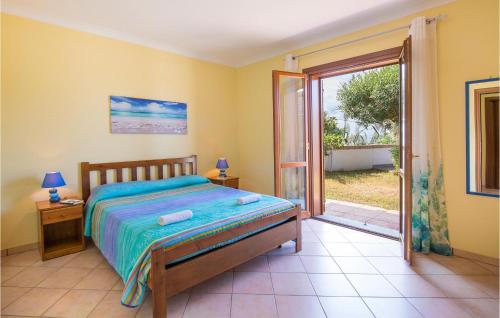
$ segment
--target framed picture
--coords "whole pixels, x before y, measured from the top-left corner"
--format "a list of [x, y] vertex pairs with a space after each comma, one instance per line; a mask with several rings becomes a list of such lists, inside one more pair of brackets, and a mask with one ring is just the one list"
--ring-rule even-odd
[[119, 96], [110, 96], [111, 133], [138, 134], [187, 134], [187, 104], [185, 103], [145, 99]]

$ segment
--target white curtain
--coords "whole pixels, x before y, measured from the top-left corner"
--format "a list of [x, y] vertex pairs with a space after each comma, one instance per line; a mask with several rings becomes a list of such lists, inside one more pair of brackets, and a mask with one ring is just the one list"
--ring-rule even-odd
[[[282, 114], [282, 131], [281, 133], [283, 141], [282, 148], [282, 162], [292, 161], [296, 161], [298, 149], [298, 145], [300, 136], [297, 130], [298, 122], [298, 107], [300, 102], [298, 98], [297, 91], [299, 89], [297, 80], [293, 78], [283, 78], [281, 84], [281, 91], [283, 95], [283, 101], [281, 110]], [[293, 58], [291, 54], [285, 55], [284, 67], [285, 71], [294, 72], [298, 72], [298, 60]]]
[[[281, 81], [280, 86], [282, 102], [281, 113], [281, 120], [282, 124], [281, 133], [281, 158], [282, 162], [303, 161], [304, 153], [304, 111], [303, 88], [299, 79], [295, 78], [285, 78]], [[282, 170], [283, 179], [282, 188], [283, 196], [288, 199], [297, 203], [303, 203], [303, 191], [305, 184], [304, 174], [302, 174], [303, 168], [290, 168]], [[293, 59], [293, 55], [289, 54], [285, 56], [284, 65], [284, 70], [291, 72], [299, 72], [298, 59]]]
[[411, 40], [412, 86], [412, 98], [413, 154], [418, 156], [413, 158], [413, 209], [412, 214], [413, 246], [414, 250], [426, 253], [430, 251], [445, 255], [452, 255], [448, 235], [448, 223], [445, 198], [444, 183], [441, 152], [437, 72], [437, 56], [436, 21], [427, 22], [425, 17], [418, 17], [412, 21], [410, 29]]
[[298, 58], [296, 58], [294, 59], [292, 54], [288, 54], [285, 56], [284, 65], [284, 69], [285, 71], [294, 72], [298, 72], [299, 70], [298, 65]]

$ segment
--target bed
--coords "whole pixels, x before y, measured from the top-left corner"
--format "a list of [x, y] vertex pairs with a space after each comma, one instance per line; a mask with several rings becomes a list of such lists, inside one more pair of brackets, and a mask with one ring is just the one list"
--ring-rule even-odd
[[[197, 175], [197, 156], [154, 160], [81, 164], [82, 196], [85, 201], [85, 235], [92, 238], [95, 244], [125, 282], [122, 303], [127, 306], [139, 306], [148, 288], [152, 290], [154, 318], [166, 318], [167, 298], [258, 256], [290, 240], [295, 240], [297, 252], [301, 250], [301, 208], [283, 199], [264, 195], [260, 201], [245, 205], [236, 205], [236, 199], [250, 193], [245, 191], [212, 184], [205, 178]], [[156, 222], [158, 216], [186, 209], [193, 210], [193, 219], [161, 227]], [[95, 175], [96, 187], [91, 181]]]

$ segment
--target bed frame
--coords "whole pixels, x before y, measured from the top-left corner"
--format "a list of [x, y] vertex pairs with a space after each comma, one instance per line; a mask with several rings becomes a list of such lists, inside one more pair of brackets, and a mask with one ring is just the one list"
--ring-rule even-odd
[[[294, 240], [296, 244], [296, 252], [301, 251], [301, 206], [297, 206], [280, 214], [266, 217], [213, 235], [196, 241], [184, 243], [168, 250], [159, 249], [152, 251], [152, 261], [148, 284], [152, 291], [153, 303], [153, 318], [167, 318], [167, 298], [248, 261], [279, 246], [287, 241]], [[108, 171], [114, 172], [114, 182], [134, 181], [139, 179], [152, 180], [197, 173], [197, 157], [195, 155], [188, 157], [152, 160], [100, 163], [81, 162], [82, 198], [87, 201], [91, 190], [91, 172], [97, 172], [99, 184], [108, 184]], [[172, 266], [167, 265], [177, 259], [250, 232], [280, 222], [284, 222], [268, 229], [252, 235], [220, 248], [215, 249]], [[123, 169], [129, 170], [129, 180], [123, 180]], [[138, 178], [138, 168], [144, 168], [144, 178]], [[168, 174], [163, 172], [166, 165]], [[155, 169], [157, 174], [150, 173]]]

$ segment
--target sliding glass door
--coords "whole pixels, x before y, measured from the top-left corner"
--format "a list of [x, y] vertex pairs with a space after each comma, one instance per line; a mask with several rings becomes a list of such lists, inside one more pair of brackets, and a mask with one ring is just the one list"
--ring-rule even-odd
[[308, 167], [309, 148], [307, 122], [307, 111], [306, 102], [307, 98], [305, 90], [307, 81], [305, 74], [279, 71], [273, 71], [274, 133], [275, 179], [275, 195], [284, 198], [301, 205], [303, 211], [308, 211], [309, 204], [308, 199], [309, 192]]

